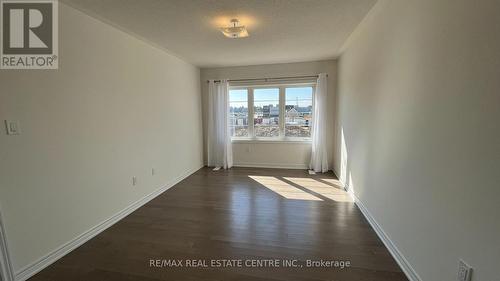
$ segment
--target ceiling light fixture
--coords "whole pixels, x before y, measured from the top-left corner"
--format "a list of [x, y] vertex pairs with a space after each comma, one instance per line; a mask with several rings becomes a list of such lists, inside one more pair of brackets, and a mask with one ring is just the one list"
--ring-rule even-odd
[[235, 39], [236, 38], [242, 38], [247, 37], [249, 36], [248, 31], [247, 31], [245, 26], [240, 25], [240, 23], [238, 19], [233, 19], [229, 22], [231, 22], [231, 26], [222, 28], [220, 29], [221, 31], [226, 37]]

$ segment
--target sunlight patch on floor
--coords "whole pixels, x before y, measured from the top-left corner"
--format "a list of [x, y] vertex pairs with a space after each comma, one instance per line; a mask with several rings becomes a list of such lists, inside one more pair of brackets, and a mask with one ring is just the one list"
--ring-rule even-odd
[[330, 185], [311, 178], [304, 178], [284, 177], [284, 179], [309, 190], [320, 195], [337, 202], [353, 202], [353, 201], [349, 194], [340, 188], [334, 187]]
[[329, 184], [336, 188], [338, 188], [343, 190], [343, 186], [345, 186], [340, 181], [336, 179], [322, 178], [320, 180]]
[[248, 176], [265, 187], [274, 192], [287, 199], [302, 200], [306, 200], [321, 201], [323, 200], [313, 195], [291, 185], [290, 184], [271, 176]]

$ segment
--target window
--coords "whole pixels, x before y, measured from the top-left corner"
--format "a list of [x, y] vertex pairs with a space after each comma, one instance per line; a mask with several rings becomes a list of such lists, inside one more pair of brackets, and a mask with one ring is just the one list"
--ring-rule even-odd
[[301, 137], [306, 138], [311, 137], [312, 105], [312, 101], [313, 87], [291, 87], [289, 88], [285, 88], [285, 137]]
[[315, 84], [307, 84], [270, 86], [266, 86], [231, 87], [229, 92], [230, 120], [230, 124], [231, 136], [235, 139], [276, 140], [288, 140], [305, 141], [310, 140], [311, 134], [313, 103], [313, 97]]
[[230, 128], [231, 136], [236, 137], [249, 137], [248, 130], [248, 89], [237, 89], [235, 90], [230, 90], [229, 93], [230, 118], [229, 116]]
[[279, 88], [261, 88], [259, 89], [254, 89], [253, 93], [254, 103], [254, 135], [257, 137], [280, 137], [280, 132], [279, 121], [280, 115]]

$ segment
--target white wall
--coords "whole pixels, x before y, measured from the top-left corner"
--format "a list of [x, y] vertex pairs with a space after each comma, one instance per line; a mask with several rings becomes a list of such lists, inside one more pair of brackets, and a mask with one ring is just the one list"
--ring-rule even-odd
[[[114, 28], [60, 3], [59, 34], [59, 70], [25, 71], [15, 70], [0, 70], [0, 119], [20, 120], [22, 135], [8, 137], [3, 131], [0, 135], [0, 202], [15, 272], [19, 270], [120, 211], [132, 203], [175, 179], [202, 166], [202, 131], [199, 69]], [[138, 177], [138, 184], [132, 187], [132, 176]], [[156, 168], [156, 175], [151, 175], [151, 168]]]
[[[207, 79], [237, 79], [256, 78], [297, 76], [314, 75], [321, 73], [328, 73], [328, 103], [333, 110], [329, 113], [329, 118], [328, 122], [332, 124], [331, 129], [328, 133], [329, 147], [334, 147], [335, 135], [334, 127], [336, 78], [336, 60], [323, 61], [261, 65], [234, 67], [210, 68], [201, 69], [201, 90], [203, 104], [204, 136], [204, 147], [206, 148], [207, 128], [208, 84]], [[234, 165], [239, 166], [281, 167], [290, 168], [300, 168], [304, 169], [308, 167], [310, 159], [311, 143], [280, 143], [258, 142], [244, 143], [238, 142], [233, 144], [233, 149]], [[329, 152], [330, 163], [333, 163], [333, 148]], [[205, 150], [205, 164], [206, 162], [206, 149]]]
[[[500, 258], [500, 225], [498, 217], [500, 210], [500, 164], [500, 30], [500, 1], [441, 0], [389, 1], [381, 0], [355, 32], [339, 62], [339, 137], [342, 129], [345, 136], [347, 160], [347, 177], [355, 193], [422, 279], [426, 281], [456, 280], [458, 258], [462, 258], [474, 268], [473, 281], [500, 280], [498, 269]], [[341, 162], [339, 153], [336, 161], [339, 168]]]

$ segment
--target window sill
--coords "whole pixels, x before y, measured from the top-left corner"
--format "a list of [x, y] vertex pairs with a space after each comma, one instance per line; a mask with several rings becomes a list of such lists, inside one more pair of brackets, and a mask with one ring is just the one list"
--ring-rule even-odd
[[304, 138], [276, 138], [272, 139], [254, 138], [234, 138], [230, 141], [233, 143], [250, 144], [311, 144], [312, 141], [309, 137], [308, 139]]

